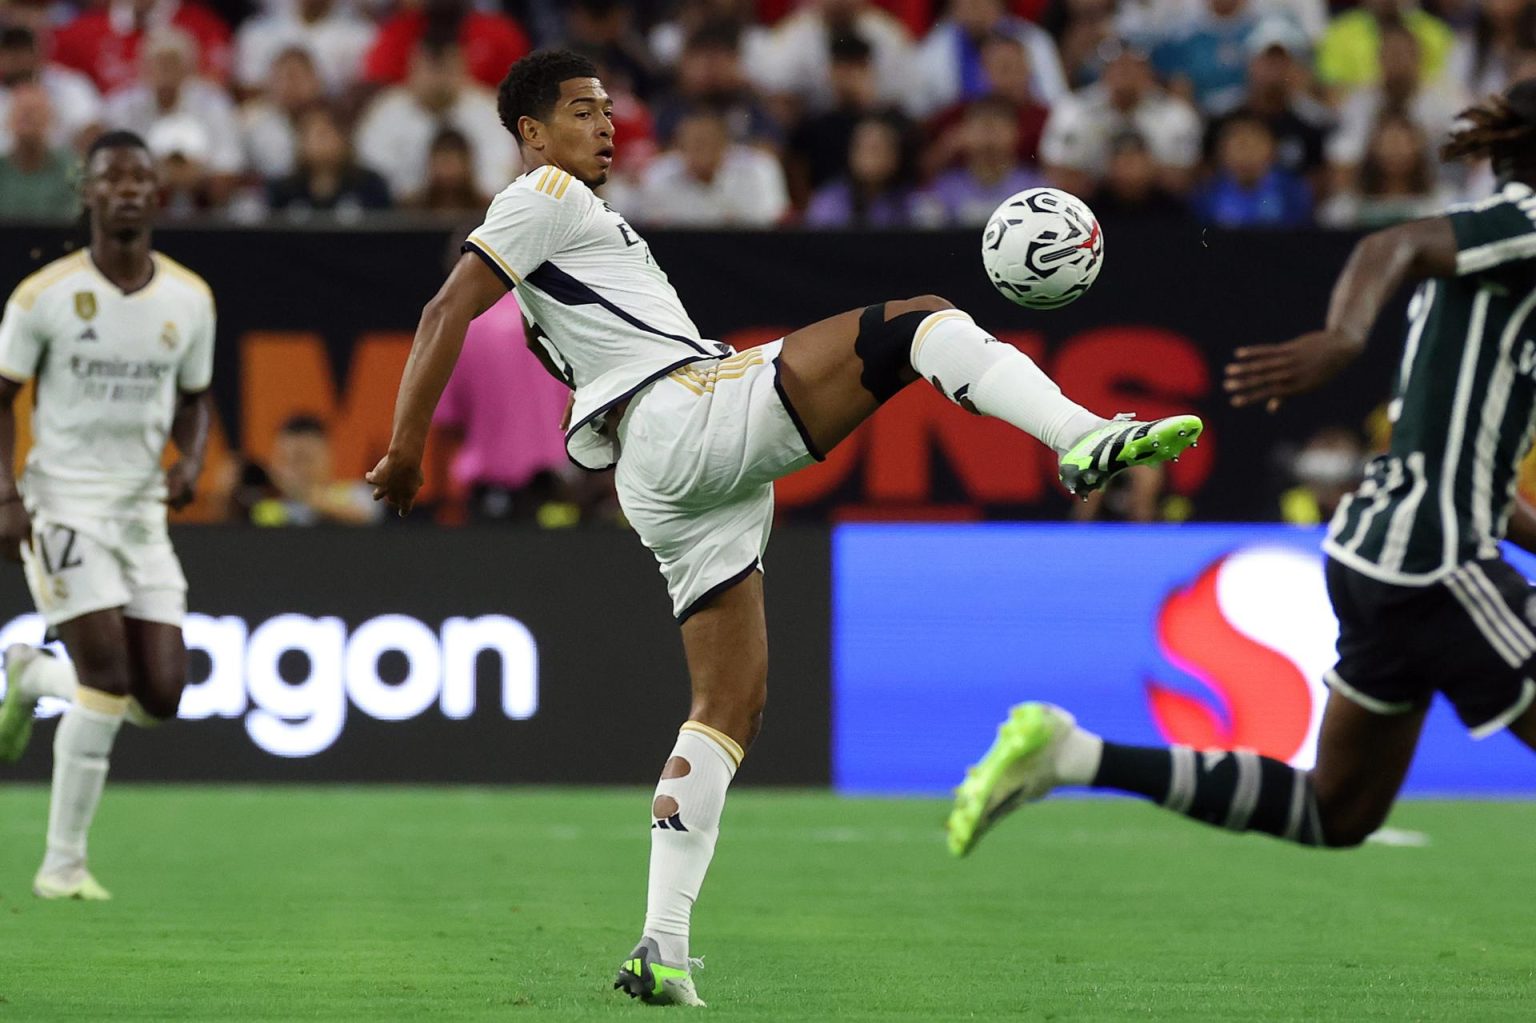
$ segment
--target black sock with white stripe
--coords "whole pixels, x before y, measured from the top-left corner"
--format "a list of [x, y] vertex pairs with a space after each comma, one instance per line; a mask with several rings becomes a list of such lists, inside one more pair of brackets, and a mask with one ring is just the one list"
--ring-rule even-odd
[[1196, 820], [1237, 831], [1259, 831], [1303, 845], [1325, 845], [1310, 776], [1282, 762], [1250, 752], [1197, 751], [1185, 746], [1159, 748], [1126, 746], [1105, 742], [1092, 786], [1139, 794]]

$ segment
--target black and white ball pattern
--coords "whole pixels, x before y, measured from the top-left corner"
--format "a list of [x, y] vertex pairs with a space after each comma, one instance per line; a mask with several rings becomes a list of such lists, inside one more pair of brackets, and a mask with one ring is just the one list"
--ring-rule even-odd
[[1068, 193], [1053, 188], [1034, 188], [1015, 194], [1000, 205], [992, 215], [983, 233], [982, 258], [989, 277], [1003, 295], [1018, 304], [1037, 309], [1059, 308], [1075, 300], [1090, 287], [1098, 275], [1103, 262], [1103, 234], [1091, 210], [1081, 200]]

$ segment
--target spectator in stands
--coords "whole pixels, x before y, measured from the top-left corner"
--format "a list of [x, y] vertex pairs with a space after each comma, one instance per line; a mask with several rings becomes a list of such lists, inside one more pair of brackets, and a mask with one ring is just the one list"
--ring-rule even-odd
[[646, 170], [632, 209], [623, 211], [637, 221], [662, 226], [723, 227], [727, 226], [768, 227], [778, 222], [788, 210], [787, 190], [779, 160], [761, 150], [732, 142], [724, 116], [714, 108], [700, 107], [683, 118], [676, 129], [674, 149], [659, 156]]
[[529, 51], [529, 42], [520, 24], [507, 15], [473, 10], [467, 0], [421, 0], [419, 5], [403, 9], [382, 24], [377, 39], [363, 62], [366, 81], [378, 85], [400, 85], [411, 76], [416, 54], [423, 40], [431, 40], [440, 47], [443, 41], [455, 41], [470, 78], [486, 88], [496, 89], [512, 63]]
[[909, 226], [913, 220], [913, 190], [915, 160], [909, 140], [908, 124], [904, 119], [870, 116], [858, 122], [853, 133], [847, 159], [846, 173], [818, 189], [811, 198], [803, 221], [808, 228], [892, 228]]
[[724, 112], [733, 142], [777, 148], [782, 140], [782, 131], [747, 81], [741, 58], [740, 28], [732, 21], [718, 20], [700, 26], [687, 40], [677, 64], [675, 83], [671, 93], [656, 103], [655, 132], [663, 146], [671, 144], [679, 121], [693, 108], [702, 104], [712, 106]]
[[1044, 179], [1038, 171], [1021, 163], [1018, 158], [1018, 115], [1012, 103], [1000, 97], [983, 97], [969, 105], [962, 126], [962, 144], [963, 166], [943, 172], [916, 201], [915, 220], [923, 226], [983, 226], [999, 202], [1018, 191], [1044, 184]]
[[[39, 84], [47, 94], [52, 114], [50, 145], [54, 147], [70, 147], [82, 152], [99, 129], [102, 116], [102, 100], [96, 88], [87, 76], [56, 63], [44, 61], [37, 36], [32, 29], [20, 25], [0, 27], [0, 126], [8, 123], [7, 109], [14, 90], [25, 85]], [[6, 151], [10, 143], [0, 134], [0, 152]]]
[[1437, 166], [1423, 131], [1407, 116], [1389, 113], [1380, 120], [1351, 186], [1333, 197], [1320, 213], [1320, 220], [1331, 226], [1374, 229], [1416, 218], [1432, 216], [1443, 211], [1452, 199], [1447, 189], [1437, 184]]
[[671, 69], [677, 64], [687, 40], [699, 29], [713, 22], [724, 21], [735, 25], [740, 33], [741, 51], [744, 67], [760, 66], [759, 53], [769, 37], [769, 30], [755, 21], [752, 0], [680, 0], [670, 18], [659, 21], [651, 30], [648, 38], [649, 48], [660, 68]]
[[641, 99], [652, 98], [656, 75], [655, 65], [644, 37], [634, 28], [630, 3], [619, 0], [568, 0], [564, 5], [566, 16], [564, 45], [586, 55], [606, 68], [610, 77], [621, 80]]
[[388, 209], [391, 203], [389, 187], [380, 175], [356, 162], [345, 133], [335, 113], [323, 104], [317, 104], [304, 112], [298, 119], [298, 148], [295, 173], [268, 183], [268, 204], [273, 211], [287, 214], [290, 219], [302, 219], [316, 212], [324, 212], [349, 221], [359, 219], [364, 211]]
[[833, 41], [831, 60], [832, 105], [824, 111], [810, 115], [801, 120], [790, 137], [785, 161], [791, 194], [798, 206], [808, 201], [810, 194], [843, 174], [848, 166], [851, 141], [856, 125], [873, 116], [902, 121], [904, 133], [914, 133], [913, 125], [898, 108], [880, 101], [874, 68], [872, 50], [868, 43], [856, 36], [843, 36]]
[[834, 100], [831, 79], [831, 45], [840, 36], [857, 35], [871, 46], [880, 101], [895, 104], [907, 110], [915, 109], [919, 94], [913, 68], [915, 51], [911, 37], [900, 21], [867, 0], [808, 0], [802, 8], [777, 24], [759, 53], [756, 65], [747, 65], [754, 83], [765, 92], [791, 96], [811, 113], [828, 109]]
[[928, 116], [953, 104], [972, 100], [994, 92], [983, 59], [983, 47], [990, 36], [999, 35], [1016, 39], [1026, 49], [1032, 99], [1048, 107], [1067, 93], [1068, 87], [1054, 40], [1041, 28], [1009, 13], [1003, 0], [949, 0], [948, 15], [934, 26], [919, 48], [917, 72], [921, 77], [920, 110]]
[[[1117, 14], [1117, 26], [1124, 35], [1143, 40], [1165, 39], [1181, 35], [1207, 14], [1209, 0], [1121, 0]], [[1321, 37], [1328, 26], [1329, 0], [1246, 0], [1246, 7], [1256, 20], [1276, 19], [1283, 20], [1294, 26], [1309, 43]]]
[[241, 130], [248, 167], [265, 179], [286, 177], [294, 170], [299, 118], [306, 110], [323, 100], [323, 86], [309, 51], [297, 46], [284, 51], [272, 61], [263, 95], [247, 100], [240, 110]]
[[[569, 466], [562, 423], [571, 388], [548, 372], [535, 354], [514, 292], [510, 292], [470, 324], [461, 353], [433, 417], [433, 426], [456, 435], [460, 441], [449, 471], [454, 488], [465, 493], [471, 521], [487, 522], [536, 520], [551, 502], [566, 503], [562, 478]], [[452, 245], [449, 252], [449, 268], [459, 257], [459, 244]], [[459, 243], [467, 231], [453, 237]]]
[[467, 78], [459, 50], [452, 44], [424, 40], [414, 50], [408, 84], [388, 89], [373, 101], [357, 127], [356, 146], [360, 161], [383, 175], [395, 196], [415, 195], [426, 187], [428, 152], [440, 127], [451, 126], [468, 138], [474, 157], [477, 185], [483, 194], [496, 195], [515, 177], [520, 163], [512, 137], [501, 123], [494, 94]]
[[56, 147], [52, 141], [52, 111], [49, 97], [42, 84], [29, 82], [18, 85], [11, 90], [5, 127], [10, 145], [6, 155], [0, 157], [0, 219], [67, 219], [79, 212], [80, 205], [73, 174], [75, 161], [69, 152]]
[[1275, 140], [1265, 121], [1255, 116], [1228, 118], [1217, 141], [1218, 162], [1216, 173], [1195, 198], [1195, 209], [1204, 223], [1225, 228], [1303, 226], [1311, 223], [1312, 199], [1304, 181], [1277, 164]]
[[1450, 66], [1451, 79], [1466, 86], [1473, 97], [1502, 94], [1513, 81], [1516, 67], [1524, 55], [1536, 52], [1536, 0], [1482, 0], [1476, 7], [1475, 20], [1470, 30], [1464, 33], [1452, 55]]
[[1365, 454], [1361, 439], [1354, 430], [1342, 427], [1329, 427], [1316, 432], [1290, 461], [1289, 470], [1297, 485], [1285, 492], [1280, 499], [1280, 519], [1294, 525], [1318, 525], [1329, 521], [1344, 497], [1356, 488], [1363, 474]]
[[1329, 111], [1310, 96], [1306, 64], [1307, 48], [1305, 37], [1289, 21], [1272, 18], [1263, 20], [1248, 37], [1247, 50], [1249, 57], [1246, 91], [1235, 106], [1219, 113], [1206, 132], [1206, 152], [1214, 161], [1215, 143], [1227, 119], [1236, 116], [1254, 116], [1265, 121], [1276, 140], [1277, 160], [1282, 168], [1305, 179], [1316, 192], [1326, 191], [1327, 182], [1323, 173], [1326, 130], [1332, 120]]
[[462, 133], [452, 128], [442, 128], [433, 139], [429, 150], [426, 185], [421, 192], [407, 198], [403, 205], [422, 212], [447, 213], [483, 213], [489, 204], [491, 198], [479, 189], [475, 180], [471, 149], [468, 141]]
[[1437, 142], [1443, 138], [1467, 104], [1467, 97], [1459, 86], [1451, 82], [1427, 83], [1423, 78], [1418, 39], [1403, 26], [1390, 26], [1382, 29], [1379, 62], [1381, 73], [1378, 85], [1360, 89], [1349, 96], [1341, 111], [1339, 127], [1328, 142], [1327, 153], [1335, 181], [1342, 188], [1353, 182], [1377, 123], [1385, 112], [1403, 112], [1418, 125], [1426, 138]]
[[332, 466], [332, 454], [326, 426], [319, 418], [307, 414], [291, 417], [282, 425], [274, 441], [267, 474], [278, 495], [258, 502], [252, 509], [252, 522], [259, 526], [309, 526], [327, 524], [362, 526], [380, 522], [384, 506], [372, 499], [371, 488], [361, 480], [336, 480]]
[[56, 32], [53, 41], [53, 59], [91, 77], [104, 96], [135, 84], [141, 64], [140, 48], [147, 35], [174, 27], [194, 39], [193, 62], [204, 78], [221, 84], [229, 78], [231, 48], [229, 29], [213, 11], [192, 0], [107, 0], [101, 7], [85, 12]]
[[1246, 41], [1257, 25], [1246, 0], [1208, 0], [1202, 16], [1188, 24], [1184, 30], [1160, 43], [1153, 52], [1154, 64], [1174, 93], [1192, 101], [1196, 106], [1207, 113], [1231, 105], [1241, 93], [1246, 76]]
[[1429, 83], [1438, 80], [1445, 71], [1455, 42], [1454, 34], [1443, 21], [1420, 9], [1416, 0], [1364, 0], [1360, 7], [1344, 11], [1332, 20], [1320, 43], [1317, 58], [1317, 73], [1322, 84], [1340, 94], [1379, 82], [1384, 71], [1380, 60], [1385, 29], [1397, 27], [1405, 28], [1417, 40], [1420, 77]]
[[377, 37], [377, 28], [349, 5], [337, 0], [264, 0], [265, 12], [243, 23], [236, 36], [235, 81], [244, 90], [259, 90], [269, 81], [275, 61], [296, 48], [307, 55], [312, 66], [320, 72], [325, 89], [333, 96], [340, 96], [362, 79], [363, 61]]
[[[1003, 97], [1013, 103], [1019, 117], [1019, 161], [1032, 166], [1039, 163], [1039, 144], [1049, 110], [1035, 99], [1027, 49], [1016, 37], [998, 34], [984, 40], [981, 50], [981, 66], [991, 94]], [[930, 178], [960, 160], [963, 121], [966, 104], [955, 104], [934, 116], [927, 124], [927, 133], [932, 140], [923, 157], [923, 172]]]
[[212, 173], [210, 166], [213, 145], [208, 129], [192, 115], [184, 112], [177, 112], [155, 119], [145, 136], [146, 145], [156, 161], [160, 186], [160, 204], [163, 216], [170, 220], [213, 212], [221, 208], [231, 195], [232, 176]]
[[238, 117], [230, 97], [222, 87], [197, 74], [196, 39], [177, 27], [157, 29], [145, 37], [141, 51], [141, 73], [137, 82], [108, 97], [105, 116], [110, 127], [131, 130], [148, 140], [159, 122], [169, 120], [177, 126], [164, 134], [167, 139], [174, 138], [183, 151], [182, 155], [206, 172], [204, 200], [214, 206], [222, 204], [230, 195], [244, 162]]
[[1050, 23], [1054, 25], [1053, 35], [1057, 38], [1064, 72], [1070, 88], [1084, 88], [1096, 82], [1102, 75], [1107, 59], [1119, 50], [1116, 37], [1114, 0], [1058, 0], [1051, 11]]
[[1157, 84], [1144, 51], [1120, 41], [1110, 55], [1102, 82], [1070, 94], [1052, 109], [1041, 142], [1041, 158], [1053, 183], [1074, 194], [1089, 194], [1108, 168], [1111, 140], [1129, 130], [1144, 138], [1159, 168], [1159, 179], [1168, 191], [1185, 194], [1200, 156], [1201, 120], [1189, 103], [1167, 94]]
[[1160, 180], [1158, 166], [1145, 140], [1133, 131], [1126, 131], [1111, 141], [1111, 154], [1106, 174], [1091, 198], [1091, 206], [1100, 221], [1111, 225], [1129, 220], [1169, 220], [1182, 218], [1188, 215], [1187, 206], [1181, 198], [1165, 189]]

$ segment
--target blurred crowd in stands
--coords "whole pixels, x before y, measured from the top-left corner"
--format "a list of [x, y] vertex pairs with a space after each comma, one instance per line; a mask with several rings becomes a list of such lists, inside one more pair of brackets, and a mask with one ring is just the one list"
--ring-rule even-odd
[[517, 148], [497, 116], [494, 89], [510, 64], [534, 47], [568, 46], [593, 57], [614, 100], [620, 158], [604, 196], [634, 222], [647, 225], [863, 227], [978, 226], [1002, 197], [1044, 182], [1087, 196], [1103, 219], [1191, 216], [1214, 226], [1382, 225], [1490, 191], [1486, 171], [1440, 164], [1435, 148], [1464, 105], [1536, 71], [1536, 0], [1368, 0], [1346, 4], [1312, 0], [472, 0], [0, 0], [0, 218], [72, 218], [78, 155], [96, 132], [118, 126], [142, 132], [161, 165], [172, 216], [213, 213], [238, 220], [360, 218], [382, 209], [473, 215], [520, 170]]

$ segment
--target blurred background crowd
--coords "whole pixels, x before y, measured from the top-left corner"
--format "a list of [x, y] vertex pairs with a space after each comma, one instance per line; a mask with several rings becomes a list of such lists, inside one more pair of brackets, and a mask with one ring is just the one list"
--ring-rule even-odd
[[75, 160], [95, 132], [118, 126], [142, 132], [162, 165], [172, 216], [357, 220], [383, 210], [470, 216], [520, 171], [517, 150], [497, 116], [494, 89], [510, 63], [535, 47], [568, 46], [593, 57], [615, 102], [620, 158], [605, 197], [635, 223], [662, 226], [934, 227], [979, 225], [1000, 199], [1030, 185], [1050, 183], [1088, 197], [1102, 218], [1185, 217], [1218, 226], [1378, 226], [1490, 190], [1485, 174], [1439, 163], [1435, 145], [1467, 102], [1536, 72], [1536, 0], [1362, 0], [656, 0], [4, 0], [0, 5], [0, 218], [46, 219], [76, 216]]

